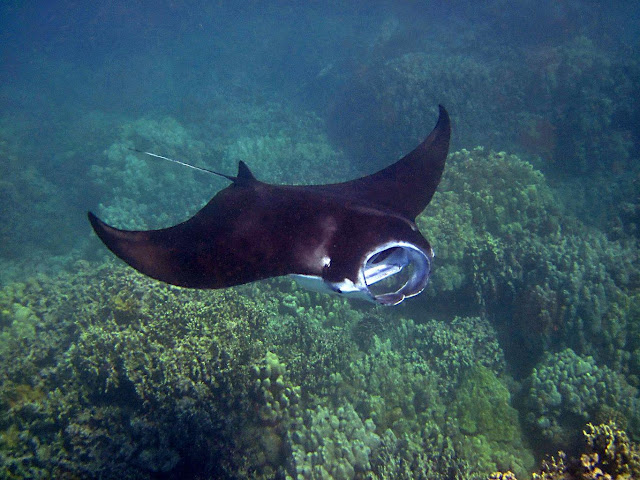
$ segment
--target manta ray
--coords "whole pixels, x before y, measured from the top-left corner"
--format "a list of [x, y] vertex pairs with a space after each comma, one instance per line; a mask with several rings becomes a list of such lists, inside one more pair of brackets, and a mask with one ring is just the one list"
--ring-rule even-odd
[[367, 300], [384, 305], [395, 305], [422, 292], [428, 283], [434, 254], [430, 244], [416, 227], [415, 219], [429, 203], [439, 184], [448, 152], [450, 137], [450, 119], [445, 109], [440, 105], [438, 123], [425, 140], [412, 151], [395, 163], [373, 174], [341, 183], [321, 185], [274, 185], [257, 180], [244, 162], [240, 161], [236, 177], [192, 166], [228, 179], [232, 183], [220, 191], [190, 219], [169, 228], [145, 231], [120, 230], [106, 224], [89, 211], [88, 218], [96, 234], [115, 255], [143, 274], [172, 285], [201, 289], [219, 289], [289, 274], [308, 288]]

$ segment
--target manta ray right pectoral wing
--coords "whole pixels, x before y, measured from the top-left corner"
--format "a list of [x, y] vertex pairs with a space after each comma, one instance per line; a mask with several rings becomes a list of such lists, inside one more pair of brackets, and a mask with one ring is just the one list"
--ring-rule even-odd
[[268, 201], [263, 206], [256, 192], [263, 186], [268, 190], [269, 186], [254, 179], [246, 165], [240, 164], [238, 177], [234, 177], [234, 183], [216, 194], [207, 205], [187, 221], [165, 229], [141, 231], [130, 231], [117, 229], [108, 225], [92, 213], [88, 213], [89, 220], [96, 234], [113, 253], [141, 273], [173, 285], [192, 288], [223, 288], [271, 277], [292, 273], [291, 263], [287, 257], [287, 246], [281, 244], [282, 238], [278, 230], [279, 222], [259, 222], [262, 212], [259, 207], [269, 209]]
[[186, 222], [166, 229], [142, 231], [131, 231], [121, 230], [111, 227], [89, 212], [89, 220], [96, 234], [115, 255], [140, 272], [155, 279], [174, 285], [193, 288], [221, 288], [259, 279], [251, 277], [242, 279], [234, 276], [228, 271], [220, 270], [219, 265], [225, 261], [216, 261], [215, 255], [212, 249], [202, 242], [206, 230], [193, 223]]

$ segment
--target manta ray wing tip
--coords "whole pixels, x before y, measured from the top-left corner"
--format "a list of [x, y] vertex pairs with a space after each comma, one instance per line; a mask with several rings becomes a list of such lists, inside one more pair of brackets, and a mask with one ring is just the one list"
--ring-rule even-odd
[[439, 117], [435, 128], [437, 129], [439, 126], [444, 125], [450, 125], [450, 119], [449, 115], [447, 111], [443, 105], [440, 104], [438, 105], [439, 109]]
[[96, 228], [100, 227], [103, 222], [92, 212], [88, 210], [87, 215], [88, 219], [90, 223], [94, 230], [96, 230]]

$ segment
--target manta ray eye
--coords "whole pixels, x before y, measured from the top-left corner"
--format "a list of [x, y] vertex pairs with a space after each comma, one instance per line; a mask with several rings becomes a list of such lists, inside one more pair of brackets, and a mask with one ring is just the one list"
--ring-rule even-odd
[[426, 287], [430, 273], [430, 258], [429, 254], [416, 246], [408, 243], [394, 242], [380, 246], [368, 255], [362, 266], [362, 271], [366, 287], [377, 302], [387, 305], [394, 305], [400, 303], [404, 298], [411, 297], [418, 294]]

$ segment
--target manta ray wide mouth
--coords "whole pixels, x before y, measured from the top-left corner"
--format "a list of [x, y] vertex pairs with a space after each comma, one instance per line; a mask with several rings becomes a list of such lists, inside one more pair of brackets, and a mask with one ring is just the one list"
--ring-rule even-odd
[[401, 302], [406, 298], [414, 296], [423, 291], [429, 281], [431, 256], [421, 249], [412, 244], [403, 242], [391, 242], [380, 246], [368, 254], [361, 268], [361, 273], [364, 278], [365, 287], [376, 302], [386, 305], [395, 305]]

